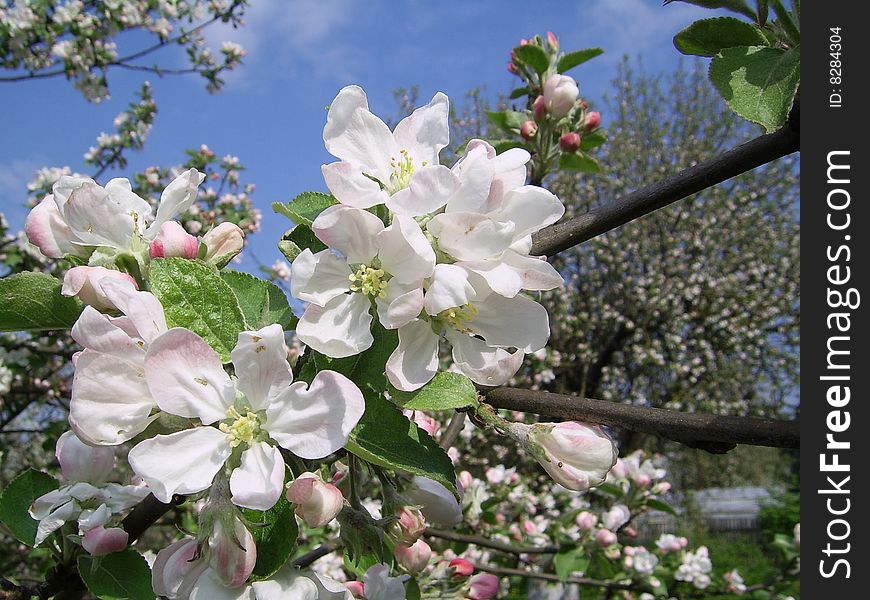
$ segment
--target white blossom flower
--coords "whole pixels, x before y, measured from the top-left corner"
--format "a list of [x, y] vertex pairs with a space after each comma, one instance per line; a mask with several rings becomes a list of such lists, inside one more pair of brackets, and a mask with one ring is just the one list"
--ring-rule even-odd
[[404, 586], [404, 582], [411, 577], [405, 574], [394, 578], [389, 575], [389, 567], [384, 564], [376, 564], [369, 568], [364, 575], [363, 579], [365, 587], [366, 600], [404, 600], [406, 597], [406, 592]]

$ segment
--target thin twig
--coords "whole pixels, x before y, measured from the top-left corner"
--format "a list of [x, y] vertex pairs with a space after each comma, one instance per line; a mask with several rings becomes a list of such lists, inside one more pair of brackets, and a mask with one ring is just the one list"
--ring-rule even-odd
[[499, 575], [538, 579], [548, 581], [600, 587], [609, 589], [626, 590], [647, 591], [647, 587], [632, 584], [606, 581], [582, 577], [570, 577], [566, 579], [560, 579], [558, 575], [520, 569], [502, 567], [480, 564], [475, 564], [475, 569]]
[[465, 423], [466, 414], [463, 412], [456, 411], [452, 417], [447, 427], [439, 440], [439, 444], [444, 450], [448, 450], [454, 443], [457, 437], [464, 427]]
[[450, 531], [431, 528], [427, 528], [425, 532], [426, 536], [457, 542], [472, 544], [479, 546], [493, 549], [512, 554], [554, 554], [560, 551], [560, 547], [551, 545], [545, 546], [519, 546], [507, 543], [500, 542], [477, 536], [457, 533]]
[[330, 541], [326, 542], [314, 549], [298, 558], [293, 561], [294, 565], [300, 568], [304, 568], [310, 565], [319, 559], [343, 547], [343, 545], [340, 540], [336, 538]]

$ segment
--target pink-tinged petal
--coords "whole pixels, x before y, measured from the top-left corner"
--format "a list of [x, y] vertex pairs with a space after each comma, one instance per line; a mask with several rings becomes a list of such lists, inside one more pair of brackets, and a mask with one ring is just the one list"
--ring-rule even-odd
[[384, 228], [383, 222], [373, 214], [361, 209], [340, 205], [336, 205], [328, 208], [319, 214], [312, 223], [311, 228], [315, 235], [326, 245], [337, 250], [347, 258], [349, 264], [369, 263], [377, 253], [376, 237]]
[[483, 341], [467, 334], [456, 332], [448, 332], [447, 336], [452, 345], [452, 355], [454, 363], [458, 366], [462, 373], [480, 385], [498, 386], [506, 384], [518, 371], [522, 365], [524, 354], [522, 349], [517, 349], [512, 352], [501, 348], [496, 348], [489, 346]]
[[122, 326], [127, 317], [112, 318], [87, 305], [71, 329], [71, 337], [84, 348], [93, 350], [100, 353], [111, 354], [129, 361], [141, 363], [144, 358], [144, 349]]
[[479, 311], [469, 325], [472, 331], [485, 339], [488, 345], [519, 348], [527, 352], [534, 352], [546, 346], [550, 331], [547, 310], [537, 302], [523, 295], [519, 294], [510, 299], [496, 294], [491, 294], [482, 302], [476, 304]]
[[513, 222], [498, 222], [482, 214], [466, 212], [442, 213], [428, 223], [428, 231], [438, 238], [439, 247], [457, 259], [463, 261], [497, 257], [508, 248], [515, 238], [515, 226]]
[[252, 587], [256, 596], [256, 600], [324, 600], [328, 597], [319, 595], [317, 586], [312, 579], [302, 574], [300, 570], [289, 562], [267, 580], [253, 582]]
[[492, 162], [496, 173], [493, 179], [487, 203], [487, 209], [493, 210], [500, 206], [506, 193], [524, 185], [526, 180], [527, 173], [526, 164], [530, 159], [529, 153], [523, 149], [515, 148], [498, 155]]
[[468, 280], [468, 272], [459, 266], [450, 264], [437, 264], [425, 296], [424, 305], [427, 313], [432, 316], [436, 316], [446, 309], [464, 306], [476, 298], [475, 290]]
[[273, 324], [256, 331], [244, 331], [239, 334], [238, 341], [231, 353], [232, 360], [238, 381], [236, 386], [246, 397], [252, 408], [256, 411], [266, 408], [272, 399], [282, 392], [292, 381], [292, 374], [288, 361], [288, 349], [284, 340], [284, 332], [280, 325]]
[[518, 254], [511, 250], [507, 250], [501, 259], [461, 262], [457, 264], [483, 278], [491, 290], [508, 298], [512, 298], [521, 290], [539, 291], [554, 289], [561, 286], [563, 282], [562, 277], [554, 267], [545, 260]]
[[110, 303], [127, 316], [137, 334], [146, 344], [151, 342], [158, 336], [165, 333], [167, 329], [163, 307], [157, 298], [149, 292], [143, 292], [133, 290], [127, 285], [112, 279], [102, 279], [99, 283], [102, 292]]
[[368, 296], [356, 293], [339, 296], [331, 300], [322, 307], [312, 304], [308, 305], [296, 328], [297, 337], [303, 343], [328, 356], [335, 358], [341, 358], [358, 354], [370, 347], [374, 340], [371, 333], [372, 316], [369, 311], [371, 304]]
[[199, 172], [195, 169], [188, 169], [179, 175], [166, 187], [162, 193], [155, 220], [149, 227], [145, 237], [152, 240], [161, 229], [163, 224], [189, 209], [196, 199], [198, 187], [205, 178], [205, 174]]
[[379, 183], [363, 174], [359, 167], [349, 162], [336, 162], [321, 166], [321, 171], [328, 189], [343, 205], [363, 209], [385, 203], [389, 196], [381, 187]]
[[170, 598], [179, 598], [186, 597], [190, 589], [186, 589], [181, 593], [186, 579], [188, 582], [187, 588], [200, 576], [207, 566], [206, 560], [196, 560], [198, 544], [194, 538], [186, 538], [175, 542], [159, 551], [152, 567], [152, 589], [158, 596]]
[[86, 482], [98, 485], [106, 480], [112, 472], [115, 462], [115, 450], [111, 447], [95, 447], [84, 443], [71, 431], [67, 431], [58, 438], [55, 454], [60, 465], [63, 476], [67, 481]]
[[70, 195], [74, 190], [86, 183], [92, 184], [96, 184], [94, 180], [88, 177], [66, 176], [60, 177], [52, 186], [52, 194], [53, 200], [61, 214]]
[[382, 268], [400, 283], [411, 283], [431, 276], [435, 265], [436, 257], [430, 243], [426, 238], [420, 227], [414, 219], [403, 215], [396, 215], [390, 226], [382, 230], [377, 236], [378, 256], [381, 261]]
[[177, 221], [166, 221], [161, 226], [158, 233], [149, 246], [149, 255], [152, 259], [156, 258], [179, 257], [192, 260], [197, 257], [199, 249], [199, 239], [189, 234]]
[[191, 418], [198, 418], [206, 425], [226, 418], [226, 410], [234, 404], [236, 394], [234, 385], [222, 366], [219, 356], [204, 340], [191, 331], [181, 328], [173, 328], [157, 338], [151, 343], [145, 358], [145, 379], [157, 405], [163, 410], [174, 415]]
[[413, 391], [420, 388], [431, 380], [438, 371], [438, 349], [440, 338], [432, 329], [429, 322], [421, 320], [416, 320], [398, 329], [398, 345], [389, 358], [386, 364], [385, 372], [388, 379], [393, 386], [402, 391]]
[[392, 133], [384, 122], [369, 111], [365, 92], [357, 86], [347, 86], [341, 90], [331, 104], [323, 134], [326, 149], [334, 156], [376, 176], [391, 172], [389, 161], [391, 156], [398, 157], [398, 149]]
[[401, 190], [390, 196], [386, 203], [393, 212], [411, 217], [419, 216], [434, 212], [444, 206], [448, 200], [460, 187], [460, 181], [446, 166], [435, 164], [416, 169], [411, 178], [408, 187]]
[[87, 443], [95, 445], [116, 445], [127, 441], [144, 430], [151, 422], [150, 413], [156, 406], [146, 385], [141, 364], [111, 355], [85, 350], [78, 358], [72, 386], [69, 421], [77, 436]]
[[89, 253], [80, 247], [72, 244], [72, 232], [59, 212], [56, 204], [52, 196], [48, 195], [30, 211], [25, 223], [25, 232], [30, 242], [39, 248], [42, 254], [50, 258], [59, 258], [67, 254], [85, 256]]
[[87, 531], [84, 535], [82, 541], [82, 547], [92, 556], [102, 556], [121, 551], [126, 548], [129, 537], [128, 533], [124, 530], [120, 528], [105, 528], [99, 526]]
[[286, 499], [296, 505], [296, 513], [309, 527], [316, 528], [323, 527], [334, 519], [342, 509], [344, 504], [344, 498], [341, 492], [336, 486], [321, 479], [320, 475], [310, 472], [301, 474], [287, 486]]
[[394, 278], [387, 282], [385, 290], [385, 298], [377, 298], [376, 301], [379, 321], [386, 329], [396, 329], [408, 323], [419, 316], [424, 307], [424, 298], [422, 280], [406, 284], [401, 284]]
[[399, 147], [407, 151], [414, 161], [415, 166], [424, 162], [430, 165], [439, 164], [439, 151], [449, 144], [449, 100], [445, 94], [437, 92], [428, 104], [413, 111], [411, 115], [401, 120], [395, 129], [393, 135]]
[[546, 189], [535, 186], [523, 186], [506, 193], [499, 208], [487, 214], [490, 218], [501, 223], [511, 222], [515, 225], [513, 241], [517, 241], [556, 222], [564, 215], [565, 209], [561, 201], [554, 195]]
[[307, 248], [294, 259], [291, 265], [291, 294], [296, 298], [320, 306], [324, 306], [333, 299], [349, 291], [351, 270], [348, 266], [346, 260], [336, 255], [330, 250], [324, 250], [314, 254]]
[[108, 299], [101, 287], [102, 280], [114, 279], [124, 285], [129, 286], [132, 291], [138, 291], [138, 286], [135, 279], [126, 273], [101, 267], [77, 266], [68, 270], [64, 276], [61, 292], [66, 296], [78, 296], [84, 303], [99, 309], [118, 309], [115, 305]]
[[342, 375], [332, 371], [320, 371], [308, 387], [303, 381], [292, 384], [266, 411], [265, 429], [283, 447], [304, 459], [322, 458], [343, 447], [347, 442], [349, 434], [365, 412], [365, 403], [362, 393], [354, 383]]
[[255, 510], [265, 511], [273, 507], [283, 491], [285, 468], [284, 462], [279, 450], [265, 442], [258, 442], [253, 444], [241, 454], [241, 465], [233, 471], [230, 478], [230, 487], [232, 494], [232, 502], [238, 506]]
[[446, 210], [448, 212], [483, 212], [489, 195], [494, 172], [494, 166], [488, 156], [488, 152], [492, 147], [480, 140], [472, 140], [467, 146], [465, 155], [451, 169], [461, 182], [460, 188], [449, 198]]
[[86, 183], [72, 192], [64, 208], [64, 216], [73, 234], [75, 243], [91, 246], [106, 246], [116, 248], [127, 248], [137, 227], [127, 203], [112, 195], [106, 190], [94, 184]]
[[208, 567], [199, 577], [191, 589], [187, 600], [257, 600], [252, 586], [243, 586], [235, 588], [226, 587], [221, 580], [217, 573], [212, 569]]
[[213, 427], [199, 427], [167, 435], [160, 435], [144, 440], [130, 450], [128, 460], [134, 472], [145, 480], [155, 497], [162, 502], [169, 503], [174, 494], [189, 494], [199, 492], [208, 488], [217, 473], [231, 454], [232, 450], [225, 434]]

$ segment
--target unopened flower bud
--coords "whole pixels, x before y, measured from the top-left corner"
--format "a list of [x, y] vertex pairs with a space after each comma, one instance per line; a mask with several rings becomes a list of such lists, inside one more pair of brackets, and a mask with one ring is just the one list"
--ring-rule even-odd
[[463, 558], [455, 558], [449, 562], [448, 568], [452, 573], [454, 577], [461, 578], [469, 577], [474, 572], [474, 567], [471, 562]]
[[546, 118], [547, 114], [547, 109], [544, 98], [543, 96], [538, 96], [533, 103], [532, 109], [534, 116], [537, 121], [542, 121]]
[[459, 473], [457, 477], [457, 481], [464, 489], [468, 489], [472, 484], [474, 479], [470, 472], [464, 470]]
[[252, 535], [245, 525], [238, 519], [234, 518], [228, 523], [219, 518], [215, 521], [212, 533], [208, 540], [209, 554], [209, 564], [216, 573], [224, 585], [228, 587], [239, 587], [246, 581], [251, 574], [256, 563], [257, 552], [255, 542]]
[[470, 590], [468, 594], [469, 600], [490, 600], [498, 594], [499, 590], [499, 581], [498, 577], [490, 573], [480, 573], [471, 578], [470, 583]]
[[569, 132], [562, 135], [559, 140], [560, 149], [564, 152], [569, 153], [577, 152], [580, 148], [581, 138], [577, 132]]
[[403, 410], [403, 414], [411, 420], [417, 425], [431, 436], [435, 436], [438, 430], [439, 424], [434, 418], [419, 410]]
[[56, 456], [60, 465], [62, 474], [67, 481], [74, 482], [84, 482], [98, 485], [104, 482], [109, 476], [114, 468], [115, 458], [114, 447], [108, 446], [93, 447], [85, 444], [70, 430], [61, 435], [56, 444]]
[[126, 548], [128, 540], [128, 533], [124, 530], [120, 528], [106, 528], [98, 526], [86, 531], [82, 539], [82, 546], [87, 552], [93, 556], [102, 556], [120, 551]]
[[196, 237], [190, 235], [177, 221], [166, 221], [161, 226], [158, 234], [149, 246], [149, 254], [152, 259], [161, 258], [178, 257], [188, 259], [196, 259], [198, 251], [199, 243]]
[[603, 514], [601, 520], [603, 526], [604, 528], [616, 531], [630, 521], [631, 515], [630, 509], [625, 504], [615, 504], [607, 512]]
[[316, 528], [324, 526], [335, 518], [343, 507], [344, 498], [340, 490], [335, 486], [322, 480], [318, 474], [307, 472], [302, 474], [287, 486], [286, 499], [296, 505], [296, 514], [310, 527]]
[[129, 285], [134, 289], [139, 289], [135, 279], [126, 273], [101, 267], [78, 266], [70, 269], [65, 273], [61, 293], [66, 296], [78, 296], [81, 301], [99, 310], [110, 309], [117, 309], [107, 297], [101, 286], [101, 281], [116, 280], [121, 282], [125, 285]]
[[508, 62], [507, 65], [507, 70], [513, 74], [517, 74], [517, 70], [516, 67], [513, 62]]
[[528, 120], [523, 123], [520, 128], [520, 134], [524, 139], [528, 141], [535, 137], [538, 131], [538, 125], [533, 120]]
[[584, 126], [587, 131], [592, 131], [600, 127], [601, 120], [601, 116], [599, 112], [595, 111], [590, 111], [586, 116]]
[[622, 531], [622, 533], [628, 537], [633, 538], [637, 538], [638, 534], [637, 530], [632, 527], [628, 526], [630, 527], [625, 527]]
[[351, 594], [354, 598], [365, 599], [365, 586], [363, 582], [359, 581], [349, 581], [344, 584], [347, 589]]
[[611, 531], [607, 529], [600, 529], [596, 532], [595, 537], [596, 543], [601, 547], [607, 547], [612, 545], [617, 542], [617, 538], [616, 534]]
[[638, 487], [642, 488], [646, 488], [651, 484], [652, 480], [649, 475], [644, 473], [640, 473], [634, 477], [634, 482]]
[[609, 470], [617, 460], [617, 450], [611, 439], [597, 426], [571, 421], [554, 423], [537, 423], [527, 430], [523, 428], [519, 432], [527, 431], [527, 438], [533, 455], [556, 482], [571, 490], [583, 491], [603, 483]]
[[671, 488], [671, 483], [667, 482], [660, 482], [656, 484], [650, 489], [651, 493], [655, 495], [659, 495], [667, 493]]
[[547, 110], [556, 118], [562, 118], [570, 112], [579, 94], [579, 89], [574, 79], [566, 75], [553, 74], [548, 77], [544, 85], [542, 96]]
[[410, 546], [401, 544], [397, 544], [394, 550], [394, 554], [399, 564], [407, 571], [412, 574], [417, 574], [424, 570], [428, 564], [432, 555], [432, 551], [428, 544], [420, 538]]
[[558, 50], [559, 46], [558, 39], [553, 32], [547, 31], [547, 39], [548, 45], [551, 50]]
[[405, 491], [404, 495], [415, 504], [420, 505], [423, 514], [427, 521], [433, 524], [445, 526], [455, 526], [463, 521], [462, 506], [448, 489], [436, 481], [425, 477], [415, 476], [412, 482], [412, 487]]
[[198, 556], [198, 544], [195, 539], [189, 538], [178, 541], [159, 551], [152, 567], [152, 586], [154, 593], [161, 597], [176, 598], [185, 595], [180, 590], [188, 590], [208, 566], [204, 560], [195, 560]]
[[213, 263], [219, 268], [225, 265], [242, 250], [244, 243], [244, 231], [232, 222], [223, 222], [215, 227], [201, 238], [207, 249], [205, 256], [206, 260]]
[[598, 516], [588, 511], [582, 511], [577, 516], [575, 520], [579, 528], [583, 531], [589, 531], [593, 529], [597, 523], [598, 519]]
[[425, 518], [420, 510], [416, 508], [403, 507], [396, 513], [397, 519], [391, 526], [391, 531], [398, 544], [410, 545], [420, 538], [426, 528]]

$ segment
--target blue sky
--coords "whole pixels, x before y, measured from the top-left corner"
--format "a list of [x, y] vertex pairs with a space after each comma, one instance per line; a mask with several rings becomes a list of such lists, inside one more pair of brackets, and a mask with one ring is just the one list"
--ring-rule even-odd
[[[243, 66], [228, 76], [226, 88], [217, 95], [208, 94], [200, 77], [150, 77], [159, 111], [145, 150], [133, 155], [124, 176], [152, 164], [170, 165], [184, 161], [183, 149], [208, 144], [217, 154], [236, 154], [247, 168], [243, 181], [256, 183], [255, 203], [263, 212], [263, 230], [251, 240], [254, 252], [265, 265], [281, 257], [274, 245], [290, 223], [270, 210], [273, 200], [287, 201], [304, 190], [324, 190], [319, 165], [333, 160], [323, 148], [321, 133], [326, 114], [324, 109], [342, 86], [356, 82], [368, 92], [371, 109], [382, 117], [396, 113], [391, 90], [418, 84], [422, 103], [439, 90], [460, 101], [467, 90], [484, 85], [492, 97], [511, 89], [517, 80], [505, 70], [509, 51], [521, 38], [553, 30], [566, 50], [601, 46], [606, 54], [572, 71], [585, 98], [598, 102], [614, 76], [616, 65], [624, 54], [641, 56], [648, 73], [675, 69], [680, 56], [671, 43], [672, 35], [695, 19], [713, 16], [712, 12], [679, 2], [662, 7], [660, 0], [492, 1], [460, 2], [317, 0], [254, 0], [241, 30], [221, 25], [208, 33], [216, 48], [222, 40], [238, 41], [249, 51]], [[114, 71], [109, 74], [112, 99], [98, 105], [89, 104], [62, 78], [1, 85], [0, 93], [0, 208], [15, 226], [23, 223], [25, 184], [39, 166], [65, 166], [87, 173], [81, 157], [101, 131], [111, 132], [113, 116], [124, 110], [145, 77], [138, 73]], [[185, 60], [175, 49], [167, 49], [153, 59], [164, 65]], [[243, 267], [256, 268], [249, 260]]]

